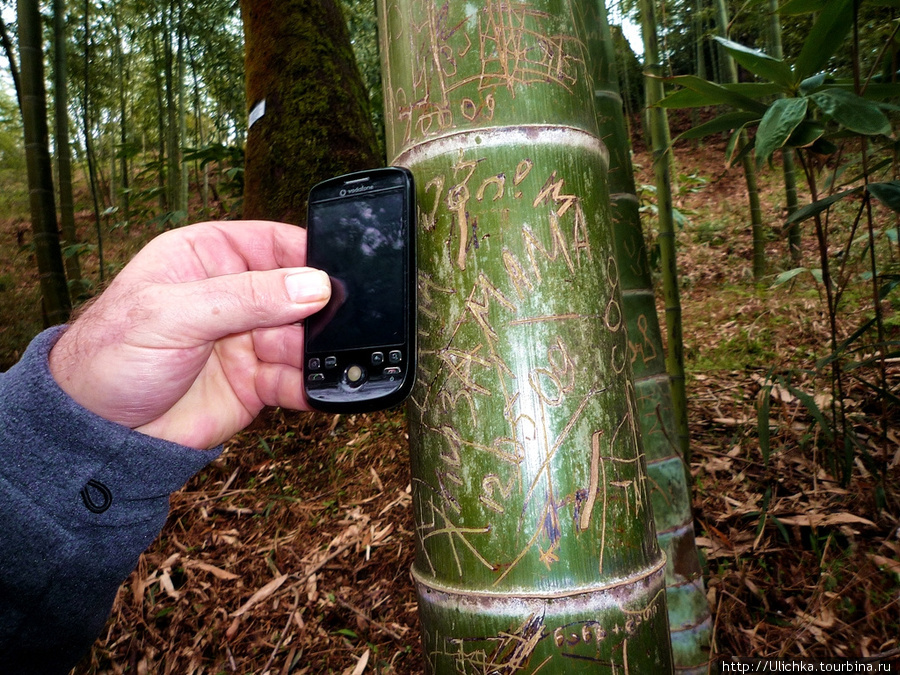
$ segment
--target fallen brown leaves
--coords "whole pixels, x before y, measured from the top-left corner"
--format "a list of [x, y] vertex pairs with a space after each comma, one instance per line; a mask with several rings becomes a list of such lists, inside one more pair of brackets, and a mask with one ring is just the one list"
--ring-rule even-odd
[[[756, 433], [756, 400], [760, 389], [757, 374], [732, 372], [713, 377], [707, 375], [693, 382], [692, 413], [695, 426], [692, 472], [695, 477], [695, 514], [699, 530], [698, 544], [709, 563], [708, 595], [715, 611], [717, 652], [737, 656], [773, 656], [858, 657], [892, 652], [900, 647], [900, 462], [895, 461], [900, 445], [888, 439], [873, 455], [888, 468], [883, 509], [876, 504], [877, 477], [857, 461], [849, 484], [844, 488], [824, 466], [814, 424], [798, 400], [777, 410], [776, 419], [770, 420], [773, 448], [767, 465], [762, 458]], [[735, 396], [734, 383], [743, 381], [742, 396]]]
[[164, 531], [120, 592], [106, 631], [77, 673], [150, 673], [190, 675], [205, 673], [277, 674], [328, 673], [420, 673], [417, 615], [409, 571], [413, 549], [405, 421], [401, 412], [343, 417], [277, 411], [235, 440], [218, 459], [172, 499], [172, 515]]

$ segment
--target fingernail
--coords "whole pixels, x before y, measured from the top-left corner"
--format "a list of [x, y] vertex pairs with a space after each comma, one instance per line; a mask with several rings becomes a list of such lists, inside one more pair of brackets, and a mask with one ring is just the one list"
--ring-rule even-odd
[[329, 298], [331, 290], [330, 280], [327, 274], [319, 270], [308, 270], [285, 276], [285, 285], [287, 293], [292, 301], [299, 304], [317, 302]]

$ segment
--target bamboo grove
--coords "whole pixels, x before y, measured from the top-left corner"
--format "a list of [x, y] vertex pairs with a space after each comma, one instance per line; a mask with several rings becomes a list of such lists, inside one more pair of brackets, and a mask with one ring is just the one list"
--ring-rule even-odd
[[[11, 160], [24, 153], [45, 322], [57, 323], [115, 272], [117, 262], [104, 259], [104, 240], [142, 221], [160, 230], [204, 218], [263, 217], [301, 223], [307, 187], [329, 175], [381, 163], [407, 166], [416, 177], [419, 211], [419, 376], [408, 410], [416, 557], [411, 572], [416, 587], [426, 671], [434, 673], [708, 672], [713, 629], [691, 515], [690, 452], [679, 293], [676, 211], [669, 110], [691, 110], [692, 125], [676, 142], [726, 135], [726, 161], [743, 172], [753, 244], [750, 284], [786, 284], [807, 273], [821, 284], [829, 327], [828, 354], [816, 364], [832, 393], [827, 409], [792, 385], [793, 372], [765, 379], [764, 393], [781, 386], [795, 394], [819, 427], [826, 467], [845, 481], [855, 463], [864, 463], [883, 499], [886, 470], [855, 432], [842, 387], [854, 376], [879, 395], [884, 436], [892, 402], [885, 367], [899, 344], [881, 309], [900, 281], [896, 271], [897, 228], [872, 217], [873, 205], [900, 213], [892, 130], [899, 46], [891, 7], [841, 0], [771, 3], [762, 19], [743, 5], [686, 0], [669, 6], [661, 26], [653, 0], [615, 5], [642, 23], [643, 70], [602, 3], [592, 0], [437, 2], [426, 0], [322, 1], [132, 0], [73, 3], [20, 0], [14, 30], [2, 22], [11, 85], [1, 92], [0, 149]], [[786, 193], [784, 236], [790, 241], [790, 268], [782, 269], [766, 257], [767, 232], [755, 193], [756, 172], [772, 168], [777, 157]], [[842, 296], [852, 279], [846, 261], [854, 249], [864, 249], [872, 317], [847, 335], [839, 330]], [[654, 186], [636, 186], [629, 144], [629, 124], [642, 128], [653, 158]], [[862, 183], [841, 185], [839, 169], [823, 178], [823, 167], [842, 159], [848, 137], [858, 144]], [[861, 203], [849, 240], [835, 242], [829, 214], [855, 200]], [[758, 433], [761, 458], [768, 463], [768, 398], [761, 397]], [[92, 235], [79, 241], [73, 224], [76, 202], [91, 213]], [[802, 259], [800, 233], [805, 222], [815, 237], [816, 262]], [[797, 184], [805, 184], [810, 204], [798, 205]], [[8, 122], [17, 98], [23, 124]], [[877, 258], [887, 241], [889, 262]]]

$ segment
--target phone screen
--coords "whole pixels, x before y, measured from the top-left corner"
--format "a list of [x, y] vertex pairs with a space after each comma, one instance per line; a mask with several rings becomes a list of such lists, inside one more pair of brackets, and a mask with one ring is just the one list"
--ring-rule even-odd
[[313, 351], [337, 351], [403, 343], [406, 329], [405, 293], [397, 290], [406, 287], [406, 240], [403, 190], [397, 189], [312, 203], [309, 211], [310, 229], [314, 231], [308, 243], [308, 265], [327, 271], [332, 280], [332, 299], [326, 308], [308, 319], [308, 350]]

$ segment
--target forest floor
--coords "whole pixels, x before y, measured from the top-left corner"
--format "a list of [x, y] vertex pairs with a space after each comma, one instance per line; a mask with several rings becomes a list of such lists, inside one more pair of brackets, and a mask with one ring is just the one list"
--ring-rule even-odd
[[[743, 179], [736, 169], [724, 171], [722, 145], [678, 146], [677, 203], [689, 220], [678, 234], [689, 401], [696, 532], [714, 621], [713, 647], [717, 655], [851, 657], [900, 653], [900, 409], [880, 407], [879, 399], [857, 379], [848, 378], [844, 396], [854, 431], [865, 447], [843, 484], [834, 468], [808, 400], [827, 410], [828, 379], [814, 374], [816, 360], [829, 354], [829, 322], [813, 275], [799, 275], [788, 285], [754, 284], [750, 268], [751, 244]], [[335, 416], [272, 410], [227, 445], [222, 455], [173, 497], [169, 524], [121, 589], [105, 632], [75, 674], [140, 673], [342, 674], [423, 672], [416, 601], [409, 573], [414, 545], [405, 415], [401, 410], [367, 415]], [[10, 364], [37, 326], [22, 325], [23, 307], [35, 306], [37, 281], [24, 252], [10, 254], [22, 225], [8, 220], [0, 231], [3, 274], [0, 278], [0, 362]], [[765, 222], [778, 226], [784, 219], [779, 174], [771, 169], [760, 175]], [[840, 320], [840, 336], [846, 337], [872, 313], [864, 287], [849, 293]], [[791, 267], [784, 240], [774, 234], [768, 246], [768, 262], [773, 274]], [[768, 462], [758, 435], [758, 412], [762, 401], [768, 402]], [[900, 388], [900, 362], [888, 361], [884, 379], [895, 396]], [[649, 157], [641, 150], [634, 155], [640, 182], [651, 184]], [[818, 268], [814, 237], [804, 231], [804, 264]], [[897, 339], [896, 307], [886, 305], [887, 330]]]

